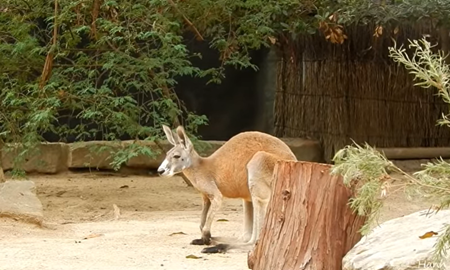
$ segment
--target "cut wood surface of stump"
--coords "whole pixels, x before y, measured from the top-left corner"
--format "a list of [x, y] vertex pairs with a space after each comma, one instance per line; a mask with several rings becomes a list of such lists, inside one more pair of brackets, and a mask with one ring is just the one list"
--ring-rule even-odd
[[352, 191], [344, 185], [341, 177], [330, 175], [330, 165], [310, 162], [301, 162], [281, 161], [276, 164], [274, 174], [273, 191], [262, 230], [258, 241], [248, 258], [248, 265], [251, 270], [289, 270], [294, 269], [299, 270], [303, 269], [318, 270], [340, 270], [342, 266], [342, 260], [344, 256], [361, 238], [359, 231], [365, 221], [365, 217], [358, 216], [350, 209], [348, 202], [352, 195]]

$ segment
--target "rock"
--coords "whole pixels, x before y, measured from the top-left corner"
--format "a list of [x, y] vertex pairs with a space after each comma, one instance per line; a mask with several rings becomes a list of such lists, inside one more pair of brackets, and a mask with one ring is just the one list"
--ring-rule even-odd
[[[36, 152], [32, 152], [25, 158], [25, 162], [20, 167], [28, 173], [32, 172], [54, 174], [68, 170], [68, 164], [69, 148], [67, 144], [61, 143], [42, 143], [37, 147]], [[1, 154], [3, 170], [9, 170], [13, 169], [14, 159], [19, 152], [20, 154], [20, 149], [14, 149], [14, 146], [10, 145], [5, 145]]]
[[[171, 148], [169, 142], [162, 142], [158, 144], [164, 149], [160, 149], [160, 148], [155, 142], [145, 141], [141, 141], [138, 143], [144, 147], [148, 147], [156, 156], [150, 156], [141, 154], [128, 160], [125, 166], [132, 168], [138, 168], [153, 169], [158, 168], [163, 161], [165, 157], [165, 151]], [[131, 141], [126, 143], [132, 143]]]
[[37, 224], [42, 225], [43, 219], [43, 208], [41, 202], [36, 195], [34, 182], [30, 181], [7, 181], [0, 184], [0, 217], [7, 217], [26, 222], [36, 223]]
[[280, 138], [288, 145], [299, 161], [322, 162], [324, 162], [323, 154], [323, 150], [319, 141], [310, 140], [301, 138]]
[[199, 155], [205, 157], [209, 156], [219, 149], [222, 146], [227, 142], [225, 141], [216, 141], [210, 140], [212, 141], [201, 141], [196, 148]]
[[[69, 144], [59, 143], [42, 143], [38, 148], [38, 152], [27, 158], [22, 168], [27, 172], [48, 173], [56, 173], [72, 169], [87, 168], [112, 170], [113, 155], [125, 147], [137, 142], [128, 140], [120, 142], [104, 141], [100, 141], [78, 142]], [[160, 141], [159, 146], [155, 143], [150, 141], [138, 141], [137, 144], [143, 147], [148, 147], [157, 154], [153, 157], [141, 154], [128, 160], [124, 165], [130, 168], [146, 169], [151, 170], [157, 169], [164, 159], [166, 153], [172, 146], [166, 141]], [[319, 142], [315, 141], [297, 138], [282, 138], [292, 150], [299, 160], [318, 162], [323, 162], [322, 149]], [[222, 146], [227, 141], [201, 141], [196, 144], [196, 149], [201, 156], [209, 156]], [[5, 150], [2, 153], [2, 161], [4, 170], [12, 170], [14, 158], [20, 150], [9, 151]]]
[[[110, 155], [136, 142], [128, 140], [120, 143], [104, 141], [97, 141], [74, 143], [70, 145], [71, 152], [69, 160], [69, 168], [87, 168], [112, 169], [111, 163], [112, 159]], [[124, 165], [130, 168], [147, 169], [157, 169], [164, 159], [167, 151], [172, 147], [167, 141], [158, 142], [159, 146], [154, 142], [148, 141], [138, 141], [137, 144], [148, 148], [157, 154], [154, 157], [141, 154], [128, 160]], [[321, 162], [323, 161], [322, 154], [322, 150], [319, 142], [297, 138], [282, 138], [287, 143], [299, 160]], [[201, 141], [196, 145], [196, 149], [200, 156], [206, 157], [212, 154], [223, 145], [226, 141]], [[102, 151], [97, 151], [100, 149], [105, 149]]]
[[117, 142], [103, 141], [90, 141], [88, 142], [78, 142], [70, 144], [69, 167], [70, 168], [83, 168], [106, 169], [114, 169], [110, 164], [112, 162], [111, 153], [117, 152], [122, 148], [122, 144]]
[[[164, 159], [166, 153], [172, 146], [166, 141], [159, 142], [159, 147], [155, 142], [147, 141], [138, 141], [138, 142], [127, 140], [119, 143], [117, 142], [101, 141], [79, 142], [70, 144], [70, 149], [69, 168], [85, 168], [108, 169], [112, 169], [114, 168], [110, 165], [113, 160], [113, 155], [122, 149], [128, 147], [132, 144], [136, 144], [140, 147], [147, 147], [157, 155], [151, 156], [140, 154], [129, 159], [124, 165], [129, 168], [148, 169], [157, 169]], [[211, 145], [216, 145], [218, 144], [212, 141]], [[211, 147], [202, 147], [207, 149], [211, 149]], [[204, 154], [202, 151], [198, 154]], [[214, 148], [217, 149], [219, 145]]]
[[[429, 210], [424, 210], [412, 214], [385, 222], [378, 226], [370, 233], [364, 237], [347, 253], [343, 259], [343, 270], [399, 270], [422, 269], [434, 269], [433, 266], [438, 266], [438, 263], [432, 261], [432, 254], [438, 235], [422, 239], [418, 237], [432, 231], [439, 234], [443, 233], [443, 226], [450, 223], [450, 210], [444, 210], [426, 215]], [[444, 264], [444, 269], [450, 269], [450, 260], [447, 260], [441, 264]]]

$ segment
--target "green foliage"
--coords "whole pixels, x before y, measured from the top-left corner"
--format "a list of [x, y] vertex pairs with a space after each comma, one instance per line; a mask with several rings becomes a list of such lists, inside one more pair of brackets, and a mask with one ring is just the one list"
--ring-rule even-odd
[[363, 147], [355, 143], [354, 145], [345, 147], [337, 152], [333, 158], [334, 166], [332, 167], [331, 174], [337, 174], [342, 175], [344, 183], [347, 187], [354, 189], [355, 196], [351, 198], [349, 203], [351, 208], [359, 215], [368, 217], [368, 220], [361, 229], [361, 234], [366, 234], [370, 231], [370, 226], [375, 222], [383, 203], [379, 199], [383, 184], [383, 179], [389, 178], [388, 170], [394, 168], [393, 163], [385, 158], [385, 156], [372, 148], [367, 144]]
[[[76, 1], [60, 0], [54, 17], [54, 3], [42, 0], [18, 1], [11, 0], [1, 4], [0, 21], [0, 98], [2, 102], [0, 109], [0, 120], [2, 124], [2, 140], [7, 143], [19, 142], [25, 145], [25, 152], [42, 140], [42, 134], [49, 131], [62, 136], [76, 135], [78, 142], [92, 136], [114, 141], [125, 135], [130, 138], [155, 140], [162, 137], [161, 124], [172, 124], [181, 120], [188, 130], [195, 130], [198, 126], [206, 123], [206, 117], [194, 115], [186, 110], [173, 93], [177, 78], [181, 76], [203, 76], [203, 71], [192, 65], [190, 59], [197, 56], [188, 51], [183, 42], [183, 26], [164, 1]], [[117, 153], [112, 162], [115, 168], [138, 154], [155, 155], [149, 148], [131, 145]], [[62, 125], [58, 120], [64, 117], [77, 118], [81, 123], [75, 126]], [[51, 72], [51, 76], [41, 84], [45, 74]], [[46, 59], [50, 57], [51, 68], [46, 67]]]
[[[51, 132], [61, 137], [76, 136], [76, 141], [83, 141], [89, 138], [117, 141], [123, 137], [139, 140], [155, 141], [163, 137], [161, 124], [183, 124], [195, 143], [197, 127], [207, 123], [206, 117], [189, 112], [178, 99], [173, 90], [180, 76], [207, 77], [210, 83], [220, 83], [224, 76], [225, 65], [257, 69], [249, 55], [250, 50], [270, 46], [275, 40], [273, 36], [282, 31], [300, 32], [313, 26], [306, 24], [307, 15], [314, 7], [311, 1], [232, 1], [228, 0], [214, 1], [206, 0], [188, 1], [154, 0], [149, 1], [61, 0], [48, 1], [40, 0], [5, 0], [0, 5], [0, 116], [1, 126], [0, 135], [3, 143], [20, 143], [23, 147], [16, 163], [17, 167], [39, 142], [43, 141], [43, 134]], [[183, 35], [189, 30], [221, 53], [222, 65], [203, 71], [192, 64], [192, 59], [202, 56], [188, 50]], [[151, 150], [141, 146], [127, 146], [110, 158], [115, 169], [137, 154], [156, 155]], [[79, 124], [63, 124], [68, 118], [77, 120]], [[112, 151], [103, 149], [93, 151]]]
[[[155, 141], [164, 136], [160, 125], [182, 123], [194, 138], [198, 126], [206, 124], [208, 119], [188, 111], [178, 99], [173, 90], [181, 76], [202, 77], [208, 79], [208, 83], [220, 83], [224, 78], [225, 66], [257, 69], [250, 56], [249, 51], [295, 40], [303, 34], [315, 33], [320, 25], [339, 34], [337, 40], [343, 40], [343, 32], [335, 27], [359, 23], [385, 23], [398, 20], [415, 20], [421, 16], [428, 16], [443, 22], [449, 19], [450, 5], [447, 0], [405, 0], [401, 1], [343, 0], [258, 0], [244, 1], [222, 0], [133, 0], [116, 1], [112, 0], [3, 0], [0, 5], [0, 118], [1, 124], [0, 137], [4, 143], [22, 143], [26, 152], [43, 139], [42, 135], [49, 132], [65, 137], [74, 135], [79, 142], [93, 137], [113, 141], [126, 137], [136, 140], [148, 140]], [[183, 35], [187, 32], [193, 33], [196, 37], [220, 52], [221, 66], [203, 70], [193, 65], [192, 60], [202, 55], [188, 50]], [[154, 155], [148, 150], [131, 145], [111, 159], [116, 168], [137, 154]], [[80, 124], [62, 124], [67, 118], [76, 119]]]
[[441, 158], [433, 163], [429, 161], [427, 164], [423, 164], [424, 169], [413, 174], [422, 184], [421, 192], [432, 196], [441, 200], [440, 208], [447, 208], [450, 204], [450, 186], [449, 182], [450, 178], [450, 164]]

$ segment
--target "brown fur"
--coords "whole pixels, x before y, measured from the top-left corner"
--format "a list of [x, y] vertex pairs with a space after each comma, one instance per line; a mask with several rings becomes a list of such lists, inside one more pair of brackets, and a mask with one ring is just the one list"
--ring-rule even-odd
[[202, 232], [202, 238], [193, 240], [192, 244], [209, 244], [211, 239], [210, 228], [214, 217], [221, 205], [222, 197], [243, 199], [244, 209], [244, 229], [243, 240], [251, 244], [255, 243], [264, 217], [268, 202], [270, 198], [272, 175], [277, 160], [296, 160], [295, 156], [287, 145], [276, 137], [260, 132], [243, 132], [233, 137], [209, 157], [200, 157], [193, 147], [182, 126], [177, 127], [177, 134], [173, 133], [168, 127], [163, 126], [168, 140], [175, 146], [167, 152], [166, 158], [158, 170], [164, 176], [171, 176], [177, 173], [184, 173], [198, 191], [202, 194], [203, 202], [203, 207], [200, 228]]
[[[231, 198], [241, 198], [251, 202], [251, 197], [247, 180], [247, 163], [252, 159], [256, 152], [263, 151], [272, 154], [280, 159], [295, 159], [294, 155], [286, 144], [277, 138], [267, 134], [259, 132], [242, 132], [233, 137], [209, 157], [203, 158], [198, 156], [199, 162], [198, 167], [184, 169], [183, 172], [187, 178], [195, 182], [199, 173], [202, 174], [206, 172], [211, 175], [214, 180], [216, 185], [224, 197]], [[192, 183], [201, 193], [201, 183]], [[270, 167], [276, 165], [272, 162]]]

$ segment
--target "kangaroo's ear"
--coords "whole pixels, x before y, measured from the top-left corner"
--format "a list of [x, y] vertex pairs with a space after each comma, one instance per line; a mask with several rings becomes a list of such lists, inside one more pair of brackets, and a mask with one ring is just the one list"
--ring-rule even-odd
[[191, 141], [187, 135], [186, 134], [184, 129], [181, 125], [177, 127], [177, 134], [181, 144], [182, 144], [184, 148], [188, 150], [192, 149], [193, 145]]
[[168, 141], [173, 145], [177, 145], [177, 140], [176, 140], [174, 135], [175, 135], [169, 127], [165, 125], [163, 125], [163, 129]]

